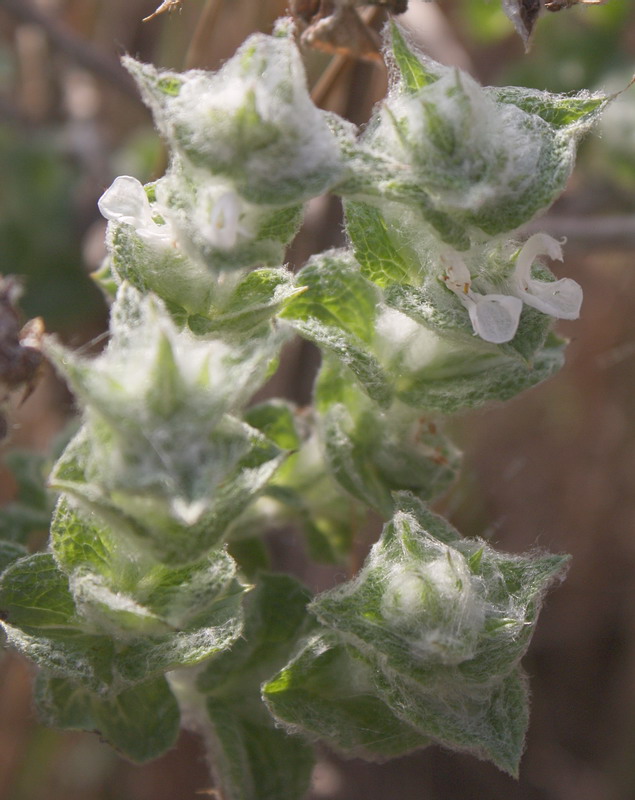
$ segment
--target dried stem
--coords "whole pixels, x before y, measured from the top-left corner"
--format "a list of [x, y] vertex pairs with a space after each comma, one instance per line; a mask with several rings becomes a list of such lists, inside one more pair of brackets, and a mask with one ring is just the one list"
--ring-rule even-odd
[[[330, 93], [333, 87], [344, 71], [354, 62], [354, 58], [348, 55], [338, 54], [333, 57], [311, 91], [311, 97], [314, 103], [318, 106], [322, 106]], [[371, 25], [382, 12], [382, 7], [375, 6], [361, 12], [360, 16], [366, 25]]]
[[205, 57], [209, 50], [209, 44], [216, 26], [218, 18], [222, 9], [222, 0], [207, 0], [200, 17], [185, 58], [184, 65], [185, 69], [190, 69], [205, 66]]

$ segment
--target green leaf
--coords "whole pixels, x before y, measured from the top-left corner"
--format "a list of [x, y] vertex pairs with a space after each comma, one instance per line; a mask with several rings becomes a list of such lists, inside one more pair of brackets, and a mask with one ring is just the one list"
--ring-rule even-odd
[[572, 95], [553, 94], [523, 87], [486, 87], [485, 91], [489, 93], [499, 103], [514, 105], [529, 114], [535, 114], [555, 128], [562, 128], [576, 124], [588, 124], [597, 118], [610, 99], [605, 96], [598, 95], [594, 96], [587, 93]]
[[207, 713], [214, 730], [207, 738], [211, 753], [214, 773], [226, 800], [301, 800], [308, 788], [314, 761], [311, 749], [299, 738], [290, 736], [267, 722], [257, 721], [237, 715], [231, 704], [209, 698], [207, 702]]
[[256, 236], [256, 240], [267, 240], [278, 241], [286, 245], [292, 240], [299, 229], [303, 219], [304, 209], [302, 205], [299, 204], [273, 210], [269, 215], [265, 216]]
[[296, 282], [307, 287], [307, 291], [292, 300], [280, 316], [291, 323], [299, 334], [333, 353], [351, 369], [368, 394], [383, 406], [389, 402], [390, 389], [382, 369], [369, 347], [373, 340], [378, 298], [377, 289], [359, 272], [359, 267], [349, 254], [344, 251], [331, 251], [312, 258], [298, 274]]
[[452, 749], [464, 750], [478, 757], [491, 760], [497, 767], [518, 778], [518, 765], [524, 749], [525, 732], [528, 724], [528, 703], [526, 680], [519, 671], [513, 672], [480, 693], [463, 690], [427, 691], [422, 684], [416, 684], [389, 670], [375, 672], [377, 692], [388, 706], [399, 711], [400, 719], [417, 730], [428, 733], [432, 739]]
[[50, 554], [36, 554], [19, 560], [3, 572], [0, 578], [0, 612], [9, 644], [45, 669], [67, 676], [97, 691], [108, 691], [112, 682], [113, 642], [106, 637], [95, 635], [85, 629], [77, 615], [67, 576], [59, 570]]
[[29, 554], [28, 553], [27, 549], [21, 545], [12, 542], [0, 541], [0, 573], [8, 567], [15, 561]]
[[297, 275], [297, 283], [307, 288], [302, 295], [296, 297], [281, 316], [292, 321], [316, 319], [325, 325], [351, 334], [362, 342], [368, 343], [372, 341], [374, 329], [375, 309], [378, 298], [377, 290], [362, 275], [357, 264], [350, 254], [342, 250], [332, 250], [311, 258]]
[[133, 580], [137, 577], [134, 563], [127, 553], [122, 553], [119, 545], [110, 528], [93, 515], [82, 514], [64, 494], [58, 502], [51, 525], [51, 545], [57, 562], [66, 573], [82, 568], [86, 568], [120, 582], [123, 586], [132, 581], [125, 572], [133, 572]]
[[329, 326], [314, 318], [304, 320], [293, 320], [291, 324], [302, 337], [311, 341], [319, 347], [330, 352], [349, 368], [367, 393], [372, 398], [381, 406], [387, 406], [390, 402], [392, 393], [389, 381], [377, 358], [358, 340], [333, 326]]
[[215, 293], [214, 276], [205, 266], [186, 256], [176, 248], [157, 249], [138, 237], [130, 225], [111, 225], [108, 243], [110, 255], [110, 270], [97, 278], [106, 281], [106, 287], [112, 289], [111, 274], [119, 285], [125, 281], [142, 293], [153, 292], [167, 303], [173, 304], [191, 314], [204, 314], [212, 307]]
[[266, 570], [270, 568], [270, 561], [269, 552], [265, 543], [260, 537], [254, 536], [250, 538], [245, 538], [228, 541], [227, 550], [230, 556], [234, 559], [242, 573], [248, 579], [252, 580], [257, 573], [262, 570]]
[[197, 680], [198, 689], [206, 695], [206, 709], [214, 730], [209, 737], [215, 770], [228, 800], [259, 800], [266, 797], [285, 799], [300, 798], [307, 789], [313, 760], [310, 749], [301, 740], [288, 736], [277, 728], [262, 705], [259, 688], [265, 678], [284, 664], [299, 638], [313, 623], [306, 613], [306, 605], [310, 597], [308, 591], [290, 576], [259, 573], [254, 591], [245, 600], [245, 623], [242, 635], [232, 648], [211, 658]]
[[295, 420], [296, 410], [290, 403], [281, 399], [274, 399], [250, 407], [245, 411], [244, 420], [251, 426], [259, 430], [270, 440], [282, 449], [290, 451], [298, 449], [301, 443]]
[[440, 66], [431, 60], [425, 58], [419, 53], [415, 54], [408, 43], [400, 27], [392, 20], [390, 24], [391, 47], [392, 53], [403, 80], [405, 91], [414, 93], [439, 79], [442, 73]]
[[447, 351], [417, 372], [402, 376], [398, 379], [397, 394], [402, 401], [415, 408], [435, 410], [447, 414], [466, 408], [475, 408], [492, 401], [504, 401], [552, 376], [561, 368], [564, 362], [564, 344], [555, 337], [549, 337], [544, 348], [537, 353], [530, 364], [503, 356], [475, 351], [469, 355], [469, 368], [466, 370], [466, 351], [458, 349]]
[[[124, 632], [130, 623], [133, 633], [141, 622], [163, 621], [162, 630], [190, 630], [211, 625], [218, 614], [217, 605], [224, 609], [227, 600], [234, 604], [234, 596], [245, 590], [235, 579], [237, 566], [223, 550], [215, 550], [199, 561], [185, 566], [158, 564], [138, 551], [122, 546], [121, 534], [102, 523], [99, 518], [83, 511], [64, 497], [59, 503], [54, 516], [51, 532], [53, 552], [62, 569], [73, 577], [72, 584], [76, 603], [82, 602], [82, 614], [98, 624], [102, 616], [104, 623], [120, 623]], [[134, 619], [134, 610], [143, 617], [139, 620]]]
[[75, 606], [69, 590], [67, 577], [61, 573], [51, 555], [42, 553], [29, 556], [16, 562], [4, 572], [0, 581], [0, 606], [3, 620], [12, 625], [28, 630], [47, 631], [54, 637], [74, 636], [79, 633], [79, 622], [75, 614]]
[[392, 492], [400, 490], [411, 490], [421, 499], [428, 500], [445, 490], [455, 476], [459, 458], [458, 453], [441, 432], [437, 423], [422, 417], [420, 413], [395, 402], [387, 409], [380, 409], [347, 379], [345, 372], [331, 361], [325, 358], [316, 386], [315, 401], [320, 413], [320, 433], [327, 461], [334, 476], [346, 490], [387, 517], [392, 515], [393, 507]]
[[286, 661], [298, 638], [314, 621], [306, 614], [306, 607], [311, 597], [309, 591], [291, 576], [278, 574], [260, 573], [253, 591], [247, 595], [244, 605], [245, 622], [241, 637], [230, 650], [217, 654], [209, 660], [205, 668], [198, 677], [197, 684], [200, 691], [215, 698], [227, 700], [234, 698], [238, 705], [255, 701], [260, 702], [259, 687], [263, 680]]
[[23, 450], [17, 450], [6, 453], [4, 460], [6, 465], [12, 473], [17, 485], [17, 496], [13, 501], [0, 509], [0, 540], [24, 544], [32, 533], [48, 529], [51, 513], [51, 500], [46, 489], [45, 472], [48, 466], [46, 457], [39, 453]]
[[40, 672], [36, 681], [35, 700], [40, 720], [48, 726], [71, 730], [94, 731], [127, 758], [137, 763], [144, 763], [160, 756], [175, 744], [179, 729], [180, 717], [178, 706], [165, 678], [161, 677], [141, 684], [106, 698], [67, 680]]
[[[327, 465], [315, 431], [309, 437], [308, 432], [299, 449], [281, 467], [266, 488], [262, 501], [258, 501], [239, 521], [240, 527], [253, 533], [254, 527], [261, 532], [291, 524], [302, 530], [306, 537], [310, 557], [320, 563], [343, 564], [350, 554], [353, 542], [365, 525], [366, 509], [337, 483]], [[304, 413], [301, 424], [306, 429], [313, 425], [312, 417]]]
[[346, 229], [352, 243], [355, 257], [361, 266], [361, 274], [382, 288], [394, 283], [410, 282], [412, 264], [401, 255], [406, 248], [401, 242], [401, 247], [394, 241], [385, 219], [377, 208], [362, 202], [346, 201], [344, 206], [346, 218]]
[[273, 715], [292, 730], [300, 730], [311, 737], [323, 740], [331, 747], [347, 756], [379, 761], [405, 754], [431, 743], [431, 739], [397, 717], [377, 695], [370, 666], [358, 650], [345, 646], [334, 634], [324, 632], [311, 638], [289, 664], [263, 686], [263, 697]]
[[198, 315], [188, 317], [188, 325], [195, 334], [200, 335], [217, 332], [226, 337], [233, 334], [244, 335], [256, 329], [282, 310], [292, 298], [304, 291], [303, 287], [298, 287], [292, 275], [286, 269], [261, 269], [250, 272], [238, 285], [225, 302], [212, 308], [205, 316]]

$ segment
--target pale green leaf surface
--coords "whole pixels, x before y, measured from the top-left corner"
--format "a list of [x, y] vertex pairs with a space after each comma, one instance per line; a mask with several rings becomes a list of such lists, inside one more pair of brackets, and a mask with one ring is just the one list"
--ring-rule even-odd
[[392, 20], [390, 26], [390, 48], [389, 52], [392, 56], [401, 75], [405, 91], [414, 93], [439, 79], [444, 70], [440, 65], [419, 53], [415, 53], [411, 45], [406, 40], [401, 28]]
[[382, 761], [430, 744], [432, 740], [395, 715], [388, 705], [379, 698], [373, 684], [372, 670], [360, 652], [343, 644], [333, 633], [322, 632], [310, 638], [300, 652], [276, 675], [263, 686], [263, 696], [272, 713], [292, 731], [300, 731], [312, 738], [323, 740], [336, 750], [349, 757], [359, 757], [374, 761]]
[[197, 334], [217, 332], [224, 336], [233, 335], [245, 335], [254, 330], [280, 312], [291, 299], [303, 291], [302, 286], [297, 286], [292, 275], [284, 269], [261, 269], [250, 272], [237, 286], [227, 300], [211, 309], [205, 316], [192, 316], [188, 318], [188, 324], [191, 330]]
[[281, 399], [274, 399], [249, 407], [243, 416], [245, 421], [254, 428], [260, 430], [268, 439], [276, 444], [279, 448], [290, 451], [298, 449], [301, 442], [295, 418], [297, 411], [289, 402]]
[[214, 731], [208, 735], [208, 744], [212, 754], [214, 773], [223, 789], [223, 797], [227, 800], [301, 800], [308, 788], [314, 760], [311, 748], [298, 737], [293, 737], [265, 720], [257, 720], [237, 714], [232, 704], [210, 698], [207, 702], [207, 712]]
[[307, 287], [305, 292], [293, 300], [282, 316], [290, 320], [307, 320], [313, 318], [328, 326], [348, 332], [361, 341], [368, 343], [372, 341], [378, 296], [376, 288], [362, 276], [358, 265], [348, 252], [341, 250], [333, 250], [312, 257], [297, 275], [297, 285]]
[[535, 114], [557, 129], [573, 125], [588, 126], [597, 118], [607, 103], [609, 98], [584, 92], [576, 95], [554, 94], [524, 87], [515, 87], [486, 87], [485, 91], [491, 94], [497, 102], [514, 105], [530, 114]]
[[473, 352], [470, 357], [469, 368], [466, 369], [465, 353], [458, 350], [447, 352], [437, 359], [433, 360], [420, 371], [401, 375], [397, 380], [396, 394], [403, 402], [416, 408], [427, 409], [449, 414], [464, 408], [475, 408], [492, 401], [504, 401], [552, 376], [561, 368], [564, 362], [563, 342], [551, 336], [542, 350], [537, 353], [530, 364], [493, 354]]
[[41, 672], [36, 681], [35, 700], [40, 720], [47, 725], [68, 730], [94, 731], [127, 758], [138, 763], [143, 763], [158, 757], [174, 745], [179, 731], [180, 717], [178, 706], [164, 677], [148, 681], [109, 697], [102, 697], [70, 681]]
[[518, 764], [524, 748], [525, 733], [528, 722], [528, 710], [526, 681], [520, 670], [515, 670], [481, 693], [470, 692], [461, 687], [454, 691], [428, 690], [422, 684], [416, 684], [389, 670], [378, 670], [374, 675], [377, 693], [391, 709], [395, 709], [400, 718], [417, 730], [424, 731], [435, 741], [453, 749], [464, 750], [478, 757], [493, 761], [501, 769], [517, 777]]
[[14, 562], [23, 557], [28, 555], [28, 552], [24, 546], [10, 541], [0, 541], [0, 573], [8, 567]]
[[212, 656], [198, 678], [197, 685], [202, 692], [219, 699], [234, 699], [239, 707], [249, 692], [259, 701], [259, 687], [263, 680], [286, 661], [298, 638], [313, 622], [306, 612], [306, 606], [311, 596], [308, 590], [291, 576], [266, 573], [257, 574], [255, 589], [245, 597], [244, 609], [245, 619], [241, 637], [229, 651]]
[[213, 304], [215, 293], [215, 284], [212, 273], [203, 265], [174, 248], [168, 248], [158, 251], [138, 237], [130, 225], [110, 224], [108, 241], [111, 269], [118, 284], [127, 282], [143, 294], [153, 292], [165, 302], [173, 304], [191, 314], [205, 314]]
[[4, 455], [4, 462], [11, 472], [17, 484], [17, 493], [15, 499], [0, 509], [0, 538], [6, 542], [25, 543], [31, 533], [47, 529], [50, 521], [51, 509], [51, 500], [45, 488], [45, 477], [46, 457], [39, 453], [23, 450], [14, 450]]
[[[313, 416], [305, 414], [301, 420], [302, 426], [312, 432], [302, 442], [298, 450], [282, 465], [266, 488], [262, 500], [264, 504], [262, 519], [265, 526], [295, 524], [304, 532], [311, 558], [324, 563], [343, 563], [350, 553], [355, 536], [362, 529], [367, 512], [361, 504], [342, 488], [332, 475], [315, 432]], [[253, 518], [249, 513], [238, 521], [248, 527]], [[258, 501], [252, 509], [257, 518], [260, 511]], [[275, 504], [275, 513], [272, 519], [272, 500]]]
[[340, 250], [328, 252], [312, 258], [298, 274], [297, 283], [308, 287], [305, 292], [292, 300], [280, 316], [286, 320], [304, 337], [335, 354], [355, 375], [369, 395], [382, 405], [389, 402], [390, 390], [382, 369], [369, 347], [373, 340], [379, 297], [377, 288], [362, 275], [358, 265], [349, 253]]
[[346, 218], [346, 229], [352, 243], [355, 256], [361, 267], [361, 271], [364, 276], [381, 287], [386, 287], [393, 283], [411, 282], [412, 262], [404, 256], [405, 243], [398, 244], [392, 236], [385, 219], [377, 208], [362, 202], [346, 201], [344, 205]]

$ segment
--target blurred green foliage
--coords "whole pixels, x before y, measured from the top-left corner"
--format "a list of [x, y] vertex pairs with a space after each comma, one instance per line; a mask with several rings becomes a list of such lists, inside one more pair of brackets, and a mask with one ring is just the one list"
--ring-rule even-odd
[[0, 194], [0, 270], [25, 277], [26, 291], [21, 303], [26, 317], [43, 316], [47, 330], [74, 330], [98, 314], [103, 314], [103, 304], [99, 292], [82, 267], [81, 240], [76, 224], [73, 200], [79, 177], [79, 169], [61, 155], [50, 130], [32, 133], [6, 127], [0, 131], [0, 172], [2, 179]]

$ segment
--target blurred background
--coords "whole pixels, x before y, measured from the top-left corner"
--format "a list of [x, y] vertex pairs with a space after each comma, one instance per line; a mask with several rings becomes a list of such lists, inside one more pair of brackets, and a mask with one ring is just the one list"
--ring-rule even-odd
[[[581, 149], [579, 165], [565, 195], [533, 229], [568, 238], [560, 274], [574, 277], [586, 291], [582, 319], [560, 325], [560, 332], [571, 340], [565, 369], [553, 379], [508, 403], [458, 417], [451, 424], [466, 457], [462, 478], [438, 507], [467, 535], [483, 535], [503, 550], [518, 552], [538, 547], [574, 556], [567, 580], [550, 594], [525, 664], [532, 684], [532, 717], [518, 783], [484, 762], [433, 748], [379, 767], [322, 753], [309, 800], [560, 800], [633, 800], [635, 794], [635, 87], [618, 98]], [[273, 20], [285, 12], [286, 0], [183, 0], [180, 10], [144, 22], [159, 0], [0, 0], [0, 271], [25, 277], [24, 317], [37, 317], [73, 347], [97, 347], [107, 323], [107, 310], [89, 275], [103, 257], [104, 223], [95, 202], [117, 174], [131, 174], [145, 182], [161, 174], [165, 156], [146, 113], [118, 59], [124, 52], [166, 68], [218, 67], [252, 30], [270, 31]], [[403, 19], [422, 48], [438, 60], [462, 66], [485, 84], [515, 83], [555, 91], [624, 89], [635, 70], [635, 3], [619, 0], [542, 15], [528, 55], [496, 0], [412, 0]], [[60, 734], [37, 726], [31, 703], [29, 666], [9, 653], [0, 662], [0, 800], [190, 800], [212, 794], [202, 751], [195, 739], [184, 733], [177, 748], [155, 763], [140, 768], [128, 764], [90, 734]], [[310, 52], [305, 55], [309, 80], [321, 105], [362, 124], [385, 91], [386, 77], [381, 65]], [[26, 402], [14, 405], [5, 459], [18, 447], [45, 453], [74, 412], [72, 397], [48, 370]], [[288, 256], [297, 268], [313, 251], [343, 243], [339, 203], [323, 198], [311, 203], [305, 225]], [[306, 345], [292, 347], [277, 381], [277, 390], [300, 403], [308, 402], [316, 357]], [[0, 468], [0, 502], [10, 502], [18, 491], [10, 470]]]

